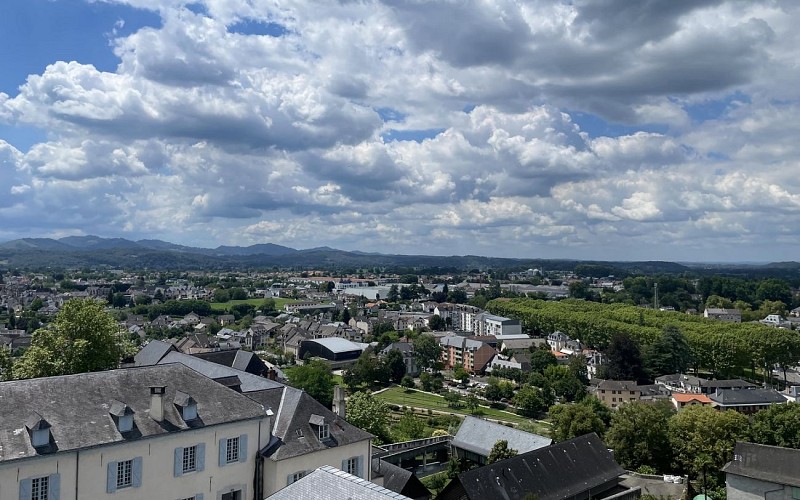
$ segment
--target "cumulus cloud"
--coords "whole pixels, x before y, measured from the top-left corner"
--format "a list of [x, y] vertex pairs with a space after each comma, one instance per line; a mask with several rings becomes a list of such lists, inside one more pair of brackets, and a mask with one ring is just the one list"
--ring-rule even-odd
[[[0, 236], [101, 233], [108, 236], [153, 237], [206, 246], [272, 241], [297, 247], [334, 246], [351, 249], [415, 253], [482, 253], [491, 255], [603, 258], [766, 258], [761, 241], [775, 239], [769, 258], [789, 258], [799, 232], [794, 222], [800, 210], [798, 67], [795, 63], [800, 8], [790, 4], [715, 1], [629, 2], [624, 0], [519, 3], [505, 0], [422, 2], [374, 0], [364, 2], [304, 1], [281, 4], [266, 0], [106, 0], [159, 13], [162, 23], [123, 35], [113, 30], [110, 48], [120, 61], [115, 71], [100, 71], [88, 61], [54, 61], [39, 74], [30, 75], [15, 95], [0, 94], [0, 125], [42, 128], [47, 139], [20, 149], [0, 139], [0, 165], [6, 196], [0, 198]], [[708, 253], [735, 243], [740, 253]], [[587, 116], [607, 127], [598, 129]]]

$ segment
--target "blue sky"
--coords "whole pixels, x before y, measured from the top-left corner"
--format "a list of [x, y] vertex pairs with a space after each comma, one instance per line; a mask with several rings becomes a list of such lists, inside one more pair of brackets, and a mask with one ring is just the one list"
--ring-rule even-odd
[[728, 260], [743, 261], [796, 260], [800, 199], [796, 46], [800, 7], [785, 3], [644, 3], [615, 0], [601, 9], [594, 2], [572, 1], [521, 4], [507, 0], [449, 3], [301, 0], [279, 5], [267, 0], [54, 0], [5, 0], [0, 7], [0, 186], [0, 239], [91, 234], [132, 238], [156, 238], [198, 246], [271, 242], [301, 248], [325, 246], [364, 251], [601, 259]]

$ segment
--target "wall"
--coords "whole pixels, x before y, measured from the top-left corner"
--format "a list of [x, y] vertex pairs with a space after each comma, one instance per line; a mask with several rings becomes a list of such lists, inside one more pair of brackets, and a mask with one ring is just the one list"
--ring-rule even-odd
[[775, 483], [767, 482], [727, 473], [726, 482], [727, 500], [792, 500], [792, 487], [779, 485]]

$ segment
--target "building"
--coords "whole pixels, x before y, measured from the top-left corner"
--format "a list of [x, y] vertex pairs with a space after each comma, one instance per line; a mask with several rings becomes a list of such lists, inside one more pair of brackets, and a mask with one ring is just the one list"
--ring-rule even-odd
[[712, 406], [712, 401], [706, 395], [689, 393], [672, 393], [670, 400], [675, 409], [679, 411], [688, 406]]
[[509, 447], [520, 453], [524, 453], [551, 445], [553, 439], [539, 435], [518, 430], [510, 427], [471, 416], [467, 416], [462, 423], [458, 431], [451, 442], [452, 456], [482, 465], [487, 464], [487, 459], [495, 443], [501, 440], [507, 441]]
[[637, 386], [636, 382], [632, 381], [599, 380], [596, 386], [596, 390], [595, 395], [607, 406], [614, 409], [627, 402], [639, 401], [641, 393]]
[[406, 369], [406, 375], [417, 376], [420, 372], [416, 359], [413, 344], [410, 342], [394, 342], [381, 351], [381, 355], [384, 356], [388, 355], [390, 351], [397, 350], [402, 354]]
[[306, 355], [321, 358], [337, 366], [344, 366], [354, 363], [359, 357], [363, 351], [363, 347], [360, 345], [345, 339], [337, 337], [328, 337], [303, 340], [300, 344], [297, 356], [301, 359], [305, 359]]
[[785, 500], [800, 498], [800, 450], [773, 446], [740, 442], [735, 445], [733, 456], [733, 460], [724, 466], [722, 470], [726, 475], [726, 492], [728, 500], [750, 500], [758, 498], [765, 498]]
[[268, 497], [267, 500], [302, 500], [335, 499], [382, 500], [411, 500], [410, 498], [387, 489], [331, 466], [322, 466]]
[[0, 494], [3, 498], [76, 500], [154, 498], [212, 498], [228, 500], [261, 498], [261, 491], [255, 491], [258, 452], [270, 443], [271, 415], [258, 403], [179, 364], [170, 364], [83, 374], [13, 381], [0, 383], [0, 401], [14, 401], [12, 405], [3, 405], [0, 436]]
[[522, 335], [522, 329], [520, 321], [504, 317], [493, 315], [485, 312], [477, 315], [475, 324], [476, 326], [474, 332], [477, 335]]
[[444, 488], [437, 498], [443, 500], [476, 500], [495, 499], [520, 500], [534, 498], [539, 500], [588, 499], [600, 499], [610, 497], [621, 500], [637, 498], [641, 495], [640, 487], [626, 488], [620, 485], [621, 477], [625, 472], [614, 460], [611, 454], [596, 434], [592, 433], [515, 456], [511, 458], [461, 473]]
[[482, 373], [492, 359], [498, 352], [487, 343], [474, 338], [451, 335], [440, 338], [440, 343], [442, 350], [442, 361], [445, 369], [452, 369], [457, 365], [463, 366], [466, 371], [470, 373]]
[[737, 309], [709, 308], [705, 308], [703, 316], [706, 318], [727, 322], [741, 323], [741, 312]]
[[567, 343], [571, 340], [569, 336], [560, 331], [556, 331], [548, 335], [547, 339], [547, 343], [550, 347], [551, 351], [559, 352], [566, 347]]
[[428, 500], [431, 496], [430, 492], [413, 472], [402, 468], [379, 458], [372, 458], [372, 482], [389, 490], [400, 494], [415, 500]]
[[717, 389], [744, 389], [757, 387], [754, 384], [740, 379], [710, 380], [691, 375], [681, 374], [670, 374], [655, 378], [656, 383], [664, 386], [671, 391], [698, 394], [710, 394], [716, 392]]
[[788, 401], [781, 393], [773, 389], [757, 388], [745, 389], [719, 389], [714, 393], [708, 396], [711, 401], [714, 408], [720, 411], [731, 410], [746, 414], [751, 414], [770, 407], [775, 404], [782, 404]]

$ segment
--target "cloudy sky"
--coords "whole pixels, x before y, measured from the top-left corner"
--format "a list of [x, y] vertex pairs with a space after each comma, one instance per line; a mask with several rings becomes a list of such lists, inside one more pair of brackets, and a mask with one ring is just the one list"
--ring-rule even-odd
[[525, 1], [487, 0], [198, 0], [3, 0], [0, 6], [0, 240], [90, 234], [110, 237], [151, 238], [204, 247], [270, 242], [301, 248], [327, 245], [341, 249], [401, 253], [697, 261], [800, 260], [800, 3], [772, 1], [620, 0]]

